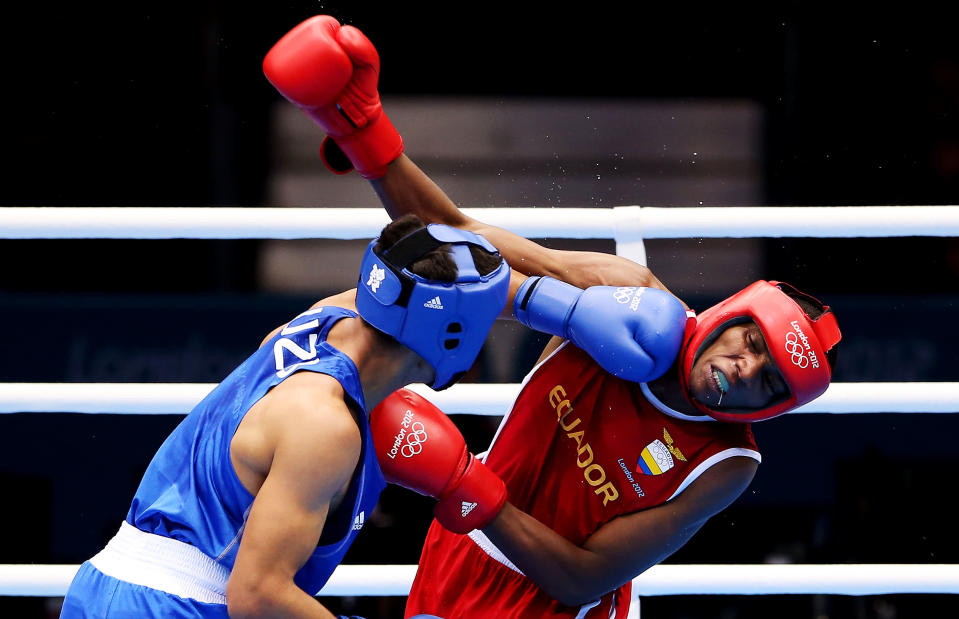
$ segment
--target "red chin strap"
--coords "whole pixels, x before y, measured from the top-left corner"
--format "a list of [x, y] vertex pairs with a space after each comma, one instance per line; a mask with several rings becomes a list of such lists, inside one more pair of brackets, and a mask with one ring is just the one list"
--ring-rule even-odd
[[[720, 421], [751, 422], [775, 417], [814, 400], [826, 390], [831, 380], [831, 370], [825, 355], [840, 341], [841, 335], [835, 316], [828, 307], [816, 320], [811, 319], [785, 291], [819, 302], [785, 283], [760, 280], [702, 313], [688, 323], [679, 365], [680, 381], [686, 398], [695, 408]], [[693, 365], [707, 339], [726, 323], [739, 318], [748, 318], [755, 322], [761, 330], [771, 357], [789, 387], [789, 395], [762, 409], [736, 411], [711, 408], [692, 397], [690, 390], [690, 376]]]

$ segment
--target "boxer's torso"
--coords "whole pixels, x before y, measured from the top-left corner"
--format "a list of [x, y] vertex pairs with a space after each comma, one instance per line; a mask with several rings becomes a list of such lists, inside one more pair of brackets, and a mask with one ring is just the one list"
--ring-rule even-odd
[[349, 405], [365, 413], [358, 422], [363, 444], [360, 463], [337, 509], [330, 513], [315, 553], [299, 571], [294, 581], [305, 591], [314, 595], [329, 578], [372, 510], [385, 483], [373, 450], [357, 369], [351, 360], [326, 342], [327, 333], [339, 319], [356, 317], [355, 312], [335, 307], [322, 307], [301, 314], [261, 347], [200, 402], [161, 446], [148, 468], [134, 498], [126, 520], [138, 529], [188, 543], [226, 567], [232, 569], [247, 514], [254, 498], [238, 480], [230, 458], [230, 441], [247, 412], [273, 387], [296, 372], [309, 371], [330, 375], [342, 385]]
[[[712, 465], [732, 456], [760, 459], [749, 425], [720, 423], [705, 417], [686, 417], [662, 407], [642, 385], [618, 379], [603, 370], [584, 352], [567, 342], [530, 373], [508, 415], [502, 421], [484, 461], [507, 485], [509, 501], [579, 546], [606, 523], [618, 516], [658, 506], [675, 497]], [[625, 617], [631, 589], [628, 584], [606, 595], [589, 609], [574, 609], [558, 604], [517, 571], [502, 554], [478, 533], [470, 537], [452, 535], [434, 522], [429, 533], [406, 615], [428, 611], [450, 619], [461, 616], [536, 617]]]

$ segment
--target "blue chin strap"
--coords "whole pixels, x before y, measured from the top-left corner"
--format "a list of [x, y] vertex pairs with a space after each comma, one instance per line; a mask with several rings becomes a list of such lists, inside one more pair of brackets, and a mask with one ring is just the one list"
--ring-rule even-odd
[[[504, 307], [508, 294], [510, 269], [504, 260], [492, 273], [479, 275], [469, 250], [469, 245], [475, 245], [497, 255], [497, 250], [481, 235], [439, 224], [432, 224], [406, 235], [387, 251], [380, 253], [374, 251], [376, 240], [370, 243], [364, 255], [357, 290], [356, 306], [359, 314], [372, 326], [391, 336], [423, 358], [436, 372], [431, 388], [441, 391], [456, 382], [474, 363], [493, 323]], [[458, 274], [455, 282], [447, 283], [426, 279], [409, 271], [408, 267], [424, 255], [444, 244], [451, 244], [451, 256], [457, 266]]]

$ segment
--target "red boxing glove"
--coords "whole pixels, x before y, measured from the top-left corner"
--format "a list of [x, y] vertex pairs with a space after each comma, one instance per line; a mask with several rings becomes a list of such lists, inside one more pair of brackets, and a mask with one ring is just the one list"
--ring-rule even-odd
[[426, 399], [407, 389], [400, 389], [389, 396], [373, 410], [370, 420], [374, 445], [381, 468], [387, 481], [438, 499], [433, 513], [443, 526], [454, 533], [465, 533], [488, 525], [501, 510], [506, 500], [506, 484], [468, 451], [462, 435], [449, 418]]
[[[332, 16], [320, 15], [304, 21], [281, 38], [269, 51], [263, 61], [263, 69], [267, 78], [285, 98], [302, 109], [325, 130], [328, 136], [321, 149], [324, 162], [334, 172], [345, 173], [350, 170], [343, 160], [342, 155], [367, 179], [381, 178], [386, 172], [386, 166], [401, 155], [404, 151], [402, 138], [383, 111], [377, 88], [380, 63], [376, 49], [363, 33], [351, 26], [342, 26]], [[331, 137], [335, 145], [328, 143]]]

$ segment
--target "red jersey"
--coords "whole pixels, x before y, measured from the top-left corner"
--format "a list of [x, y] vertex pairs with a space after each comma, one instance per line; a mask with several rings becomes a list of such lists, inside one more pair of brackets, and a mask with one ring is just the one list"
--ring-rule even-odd
[[[598, 529], [615, 517], [663, 504], [677, 495], [713, 464], [734, 456], [760, 457], [749, 424], [720, 423], [703, 417], [681, 415], [660, 404], [644, 385], [613, 377], [573, 344], [565, 343], [528, 375], [511, 410], [500, 424], [484, 462], [506, 482], [509, 501], [579, 546]], [[567, 607], [547, 596], [477, 530], [468, 536], [450, 533], [434, 521], [429, 531], [406, 608], [406, 617], [425, 612], [449, 619], [484, 617], [509, 617], [626, 618], [630, 602], [631, 582], [580, 608]]]

